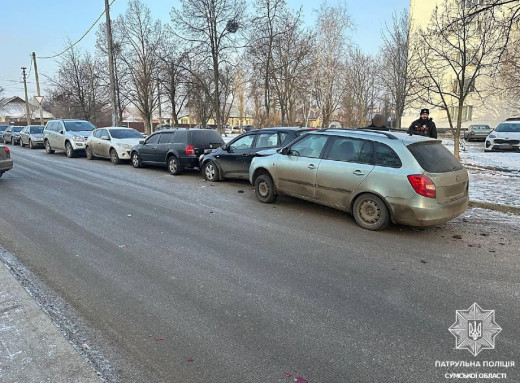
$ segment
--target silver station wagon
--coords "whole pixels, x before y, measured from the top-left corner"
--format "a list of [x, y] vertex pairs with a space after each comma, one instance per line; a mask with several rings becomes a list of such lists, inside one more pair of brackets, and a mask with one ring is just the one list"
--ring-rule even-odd
[[381, 132], [366, 130], [337, 130], [329, 129], [306, 134], [278, 151], [264, 151], [254, 158], [250, 166], [249, 177], [259, 201], [266, 203], [274, 202], [279, 193], [307, 200], [351, 213], [359, 226], [371, 230], [385, 229], [391, 222], [418, 227], [444, 223], [462, 214], [468, 206], [468, 174], [465, 168], [439, 140], [396, 132]]

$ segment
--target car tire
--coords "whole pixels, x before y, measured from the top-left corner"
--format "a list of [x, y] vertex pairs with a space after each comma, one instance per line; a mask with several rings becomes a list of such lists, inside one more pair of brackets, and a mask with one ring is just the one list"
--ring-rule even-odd
[[68, 158], [72, 158], [76, 157], [76, 154], [72, 147], [71, 143], [68, 140], [65, 144], [65, 147], [66, 155]]
[[142, 167], [142, 163], [140, 158], [137, 152], [133, 152], [131, 156], [131, 161], [134, 168], [138, 168]]
[[28, 145], [30, 149], [34, 149], [34, 147], [33, 143], [31, 139], [29, 139]]
[[44, 143], [45, 149], [47, 154], [54, 154], [55, 152], [51, 147], [49, 142], [47, 139]]
[[203, 173], [204, 179], [205, 179], [210, 182], [217, 182], [220, 180], [219, 171], [214, 161], [207, 161], [203, 166]]
[[19, 143], [21, 147], [25, 147], [25, 145], [22, 140], [21, 138], [19, 142]]
[[168, 170], [172, 175], [176, 175], [180, 174], [181, 170], [182, 170], [178, 159], [175, 155], [173, 155], [168, 158]]
[[272, 203], [276, 200], [277, 196], [273, 180], [269, 174], [262, 174], [256, 178], [255, 183], [255, 194], [258, 200], [263, 203]]
[[93, 160], [95, 158], [92, 152], [92, 150], [90, 146], [86, 146], [85, 151], [86, 158], [89, 160]]
[[375, 231], [385, 229], [390, 223], [390, 214], [386, 205], [380, 197], [369, 193], [365, 193], [357, 197], [353, 206], [352, 214], [357, 224], [362, 228]]
[[113, 148], [111, 148], [109, 153], [110, 155], [110, 159], [113, 164], [116, 165], [120, 163], [120, 159], [118, 155], [116, 150]]

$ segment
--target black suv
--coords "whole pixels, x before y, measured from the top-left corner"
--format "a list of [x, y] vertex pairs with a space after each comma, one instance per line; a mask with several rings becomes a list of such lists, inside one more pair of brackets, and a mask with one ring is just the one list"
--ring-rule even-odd
[[167, 166], [170, 173], [174, 175], [178, 174], [184, 169], [191, 169], [199, 167], [199, 157], [203, 154], [206, 149], [218, 148], [224, 144], [221, 136], [215, 130], [199, 129], [187, 129], [179, 128], [158, 131], [148, 137], [147, 139], [131, 149], [131, 157], [132, 165], [137, 168], [143, 165]]
[[293, 127], [275, 127], [249, 131], [237, 137], [222, 147], [205, 154], [201, 159], [200, 164], [204, 178], [209, 181], [215, 182], [225, 178], [239, 178], [247, 179], [249, 174], [249, 167], [252, 160], [260, 150], [278, 148], [284, 146], [312, 129]]

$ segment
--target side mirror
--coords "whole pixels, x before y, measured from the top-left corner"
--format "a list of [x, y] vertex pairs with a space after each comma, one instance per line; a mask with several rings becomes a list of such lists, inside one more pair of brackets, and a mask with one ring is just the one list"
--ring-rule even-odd
[[146, 142], [144, 140], [140, 140], [139, 143], [141, 145], [142, 145]]
[[284, 155], [288, 155], [290, 151], [290, 148], [288, 147], [283, 147], [281, 150], [281, 154]]
[[64, 131], [62, 130], [59, 131], [60, 134], [64, 134]]

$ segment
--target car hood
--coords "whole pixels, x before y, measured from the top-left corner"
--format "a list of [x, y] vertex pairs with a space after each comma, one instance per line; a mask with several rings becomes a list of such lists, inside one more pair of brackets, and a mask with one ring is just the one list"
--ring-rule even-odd
[[69, 132], [72, 136], [85, 137], [89, 137], [91, 135], [92, 131], [75, 131], [73, 132]]
[[256, 155], [261, 157], [268, 156], [272, 155], [277, 153], [279, 151], [276, 149], [265, 149], [267, 150], [258, 151]]
[[490, 134], [497, 136], [495, 137], [500, 138], [511, 138], [520, 139], [520, 132], [497, 132], [495, 131]]

